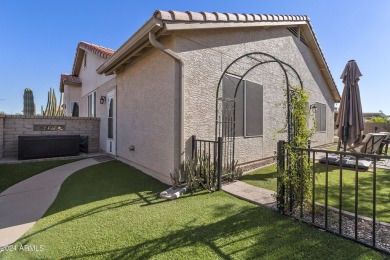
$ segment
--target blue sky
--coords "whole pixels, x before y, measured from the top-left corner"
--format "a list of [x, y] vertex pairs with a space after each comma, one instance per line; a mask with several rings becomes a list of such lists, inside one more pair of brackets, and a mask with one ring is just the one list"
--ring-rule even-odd
[[0, 110], [10, 114], [22, 113], [23, 105], [23, 92], [25, 88], [31, 88], [34, 94], [37, 111], [40, 112], [41, 105], [46, 106], [47, 92], [53, 87], [58, 95], [60, 73], [71, 73], [76, 46], [80, 40], [116, 49], [150, 18], [156, 9], [184, 11], [207, 11], [268, 14], [291, 14], [308, 15], [338, 88], [341, 94], [343, 86], [339, 78], [347, 60], [356, 59], [363, 76], [360, 81], [363, 112], [376, 112], [380, 110], [390, 115], [390, 93], [388, 81], [390, 56], [389, 44], [390, 40], [390, 0], [345, 0], [341, 1], [329, 0], [325, 1], [315, 0], [235, 0], [199, 0], [193, 1], [173, 0], [119, 1], [115, 0], [107, 1], [66, 0], [50, 1], [37, 0], [33, 1], [3, 0], [0, 6], [0, 48], [2, 52], [0, 58]]

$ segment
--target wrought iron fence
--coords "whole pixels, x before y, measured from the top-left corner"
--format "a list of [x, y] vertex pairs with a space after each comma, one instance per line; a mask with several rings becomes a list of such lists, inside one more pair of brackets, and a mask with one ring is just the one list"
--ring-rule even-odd
[[[308, 148], [293, 148], [300, 153], [299, 160], [308, 160], [310, 164], [311, 184], [311, 194], [303, 196], [303, 187], [298, 187], [302, 195], [297, 201], [291, 191], [290, 183], [283, 183], [278, 176], [278, 193], [277, 197], [279, 212], [288, 215], [332, 233], [368, 246], [385, 253], [390, 254], [390, 156], [384, 155], [364, 154], [316, 149]], [[289, 157], [284, 148], [284, 141], [279, 141], [278, 146], [278, 155], [277, 162], [279, 170], [286, 170], [289, 175]], [[369, 168], [364, 167], [367, 162], [371, 163]]]
[[198, 173], [203, 179], [204, 183], [210, 184], [212, 181], [211, 186], [216, 186], [218, 190], [221, 190], [222, 184], [222, 174], [223, 148], [223, 141], [222, 137], [218, 137], [218, 140], [216, 141], [197, 139], [194, 134], [192, 137], [192, 158], [195, 162], [197, 166]]

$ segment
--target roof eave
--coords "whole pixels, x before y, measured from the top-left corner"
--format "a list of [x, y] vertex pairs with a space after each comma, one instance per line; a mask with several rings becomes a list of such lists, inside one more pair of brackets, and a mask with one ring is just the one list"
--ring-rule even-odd
[[310, 33], [310, 37], [306, 37], [306, 39], [308, 39], [311, 51], [312, 51], [318, 64], [323, 64], [320, 67], [321, 72], [324, 77], [332, 96], [335, 102], [340, 102], [341, 98], [341, 97], [331, 73], [328, 65], [326, 61], [315, 34], [311, 25], [309, 21], [307, 23], [308, 27], [308, 31], [306, 32]]
[[128, 61], [134, 54], [145, 46], [148, 41], [148, 33], [151, 31], [156, 32], [162, 28], [166, 31], [186, 30], [195, 29], [205, 29], [251, 27], [261, 27], [265, 28], [279, 26], [303, 26], [307, 28], [307, 31], [310, 35], [309, 39], [311, 47], [310, 48], [314, 55], [317, 62], [320, 66], [321, 71], [325, 79], [332, 96], [335, 102], [340, 102], [341, 97], [338, 91], [335, 83], [320, 47], [311, 25], [308, 19], [292, 21], [263, 21], [243, 22], [239, 21], [233, 22], [210, 22], [206, 21], [194, 22], [163, 20], [153, 16], [132, 36], [105, 62], [97, 69], [98, 74], [113, 75], [117, 69]]
[[85, 51], [85, 50], [78, 47], [77, 48], [76, 53], [73, 65], [72, 71], [72, 75], [77, 75], [78, 77], [81, 66]]
[[97, 69], [97, 73], [108, 75], [114, 74], [120, 63], [135, 49], [143, 43], [143, 42], [148, 41], [148, 35], [149, 31], [157, 31], [160, 29], [164, 28], [164, 31], [171, 31], [193, 29], [234, 28], [239, 27], [261, 27], [282, 26], [301, 25], [307, 23], [304, 21], [291, 21], [257, 22], [223, 22], [219, 23], [211, 22], [191, 22], [191, 23], [167, 21], [152, 17], [131, 37], [104, 63]]
[[82, 85], [82, 83], [76, 83], [68, 81], [63, 81], [60, 85], [60, 92], [63, 93], [64, 91], [64, 87], [65, 85], [72, 86], [81, 87]]
[[110, 75], [114, 73], [115, 69], [120, 62], [124, 59], [136, 48], [140, 45], [146, 40], [148, 39], [148, 33], [151, 31], [156, 31], [163, 28], [163, 24], [162, 20], [152, 17], [139, 29], [109, 58], [96, 70], [100, 74]]

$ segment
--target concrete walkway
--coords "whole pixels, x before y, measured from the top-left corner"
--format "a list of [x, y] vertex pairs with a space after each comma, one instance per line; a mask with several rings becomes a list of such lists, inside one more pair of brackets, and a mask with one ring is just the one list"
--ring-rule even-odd
[[235, 181], [226, 185], [223, 185], [222, 190], [232, 195], [250, 202], [259, 205], [263, 206], [272, 210], [277, 210], [276, 201], [276, 192], [250, 185], [244, 182], [239, 181]]
[[97, 160], [90, 158], [57, 167], [41, 173], [16, 184], [0, 194], [0, 246], [9, 245], [13, 243], [31, 228], [44, 214], [54, 201], [60, 189], [61, 185], [68, 176], [79, 170], [92, 165], [99, 164]]

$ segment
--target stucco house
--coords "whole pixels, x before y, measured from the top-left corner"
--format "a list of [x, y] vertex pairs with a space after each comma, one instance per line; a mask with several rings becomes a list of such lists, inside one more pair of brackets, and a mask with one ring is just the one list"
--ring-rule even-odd
[[100, 66], [115, 52], [113, 50], [93, 44], [84, 42], [80, 42], [77, 46], [72, 70], [72, 74], [61, 74], [60, 79], [60, 92], [63, 93], [63, 100], [65, 116], [96, 117], [101, 118], [100, 125], [100, 149], [116, 156], [115, 149], [116, 140], [112, 137], [110, 138], [107, 133], [108, 129], [108, 107], [104, 105], [100, 105], [100, 98], [104, 96], [104, 103], [110, 103], [113, 96], [115, 96], [116, 83], [116, 79], [115, 75], [106, 76], [98, 74], [95, 70]]
[[[228, 90], [216, 93], [222, 75], [222, 84], [226, 87], [232, 82], [237, 82], [237, 77], [248, 71], [236, 94], [235, 157], [240, 164], [253, 162], [274, 156], [277, 140], [287, 136], [277, 133], [286, 123], [284, 104], [285, 100], [284, 75], [275, 63], [259, 66], [249, 71], [244, 67], [262, 55], [252, 55], [224, 75], [225, 69], [241, 55], [259, 52], [275, 57], [295, 70], [302, 81], [291, 75], [291, 85], [303, 84], [303, 88], [309, 92], [310, 98], [308, 108], [317, 107], [311, 112], [317, 120], [317, 129], [312, 146], [333, 142], [334, 126], [334, 103], [339, 102], [340, 96], [307, 16], [242, 14], [197, 12], [156, 11], [148, 21], [114, 52], [98, 46], [107, 55], [103, 57], [90, 49], [93, 45], [79, 43], [71, 76], [63, 76], [60, 87], [64, 92], [66, 104], [70, 106], [71, 99], [79, 102], [80, 115], [87, 115], [89, 99], [96, 103], [96, 113], [90, 116], [101, 116], [101, 150], [112, 154], [132, 165], [165, 182], [169, 182], [169, 173], [177, 168], [182, 159], [191, 155], [191, 135], [203, 139], [214, 140], [218, 134], [216, 130], [217, 112], [217, 100], [223, 99]], [[77, 88], [78, 94], [73, 98], [70, 93]], [[99, 99], [105, 97], [106, 101], [101, 105]], [[96, 90], [95, 98], [89, 96]], [[108, 139], [112, 141], [110, 150]], [[85, 57], [87, 65], [83, 66]]]

